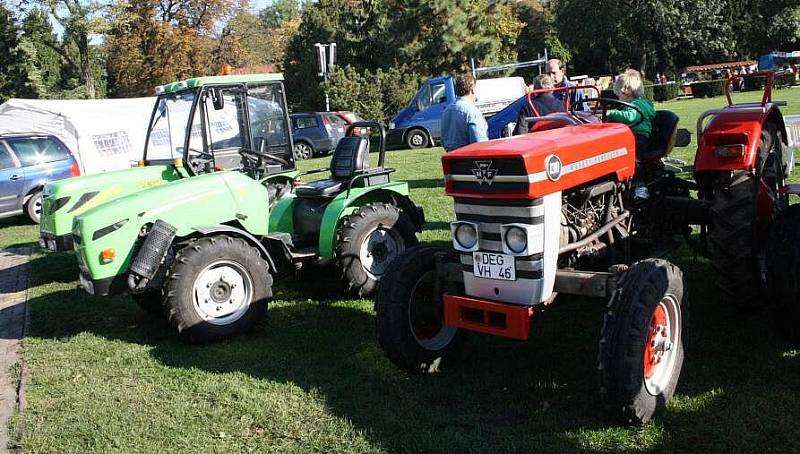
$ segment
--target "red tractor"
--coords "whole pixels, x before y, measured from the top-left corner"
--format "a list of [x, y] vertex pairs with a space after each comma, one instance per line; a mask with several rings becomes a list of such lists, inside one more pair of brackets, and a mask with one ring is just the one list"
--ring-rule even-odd
[[[474, 144], [442, 156], [446, 193], [453, 198], [456, 221], [450, 223], [454, 251], [425, 245], [405, 251], [387, 270], [376, 300], [378, 336], [382, 347], [394, 364], [412, 373], [438, 372], [462, 341], [466, 330], [524, 340], [529, 337], [531, 319], [551, 306], [559, 293], [604, 298], [609, 302], [599, 340], [600, 392], [628, 423], [648, 422], [673, 396], [682, 367], [686, 295], [681, 269], [661, 257], [681, 243], [674, 240], [682, 235], [691, 246], [711, 257], [722, 302], [748, 308], [759, 304], [769, 281], [782, 279], [781, 272], [795, 276], [783, 290], [786, 304], [798, 311], [798, 272], [800, 268], [800, 210], [786, 210], [788, 188], [783, 183], [794, 163], [777, 103], [771, 101], [772, 73], [754, 73], [767, 79], [762, 103], [730, 104], [726, 108], [704, 112], [698, 120], [698, 146], [694, 167], [694, 181], [678, 178], [678, 170], [665, 159], [678, 140], [682, 146], [688, 145], [688, 134], [679, 134], [677, 115], [667, 111], [657, 111], [652, 138], [646, 149], [637, 151], [630, 127], [605, 121], [606, 108], [632, 105], [604, 97], [585, 100], [602, 121], [593, 121], [575, 111], [528, 119], [563, 125], [523, 135]], [[784, 210], [790, 217], [774, 226], [780, 240], [792, 240], [790, 268], [767, 266], [769, 228]], [[773, 248], [784, 255], [788, 248]]]

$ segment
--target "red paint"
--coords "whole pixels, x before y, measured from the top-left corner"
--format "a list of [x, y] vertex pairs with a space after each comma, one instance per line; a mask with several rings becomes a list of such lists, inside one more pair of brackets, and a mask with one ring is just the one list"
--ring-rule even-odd
[[475, 143], [446, 154], [442, 158], [444, 174], [448, 176], [451, 172], [451, 162], [458, 160], [467, 160], [471, 161], [498, 158], [518, 158], [522, 160], [528, 175], [544, 172], [546, 159], [552, 154], [558, 156], [564, 168], [574, 163], [620, 149], [626, 150], [626, 154], [562, 175], [556, 182], [546, 178], [542, 181], [528, 184], [526, 192], [494, 192], [490, 194], [483, 192], [455, 191], [453, 181], [446, 181], [446, 191], [449, 196], [484, 198], [539, 198], [551, 193], [570, 189], [596, 179], [612, 175], [620, 182], [632, 178], [635, 171], [635, 140], [630, 128], [624, 124], [610, 123], [594, 123], [566, 127], [529, 134]]
[[444, 314], [444, 325], [452, 326], [473, 331], [521, 340], [527, 340], [530, 333], [530, 319], [535, 313], [534, 309], [526, 306], [517, 306], [499, 303], [462, 296], [445, 295], [443, 296]]
[[663, 350], [656, 350], [656, 343], [664, 337], [663, 330], [668, 329], [667, 322], [667, 317], [663, 306], [660, 303], [655, 309], [651, 318], [648, 336], [645, 343], [644, 358], [644, 375], [647, 379], [652, 377], [663, 356]]

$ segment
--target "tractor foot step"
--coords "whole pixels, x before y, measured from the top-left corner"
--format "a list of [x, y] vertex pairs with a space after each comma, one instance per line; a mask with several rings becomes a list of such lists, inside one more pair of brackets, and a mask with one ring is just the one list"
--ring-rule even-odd
[[318, 257], [318, 252], [317, 248], [309, 247], [290, 251], [292, 261], [305, 261], [314, 259]]

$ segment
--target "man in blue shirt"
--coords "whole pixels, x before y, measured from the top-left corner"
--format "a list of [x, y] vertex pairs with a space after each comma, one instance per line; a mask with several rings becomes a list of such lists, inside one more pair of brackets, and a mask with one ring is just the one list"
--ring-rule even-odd
[[[576, 85], [566, 78], [564, 70], [564, 65], [559, 59], [550, 59], [547, 63], [547, 69], [546, 73], [550, 75], [556, 88], [563, 87], [571, 87]], [[570, 93], [570, 106], [577, 104], [583, 99], [583, 94], [581, 90], [565, 90], [552, 93], [556, 99], [563, 102], [565, 97], [566, 93]], [[584, 110], [585, 106], [579, 104], [576, 109], [580, 110]]]
[[442, 145], [448, 152], [472, 143], [488, 140], [487, 131], [488, 127], [484, 118], [475, 105], [476, 98], [475, 91], [475, 79], [469, 72], [455, 76], [455, 90], [458, 98], [456, 102], [446, 107], [442, 115], [441, 126], [442, 133], [441, 137]]

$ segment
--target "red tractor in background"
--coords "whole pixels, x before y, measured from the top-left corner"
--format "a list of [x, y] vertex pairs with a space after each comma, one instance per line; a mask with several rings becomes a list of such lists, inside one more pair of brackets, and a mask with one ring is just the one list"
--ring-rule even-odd
[[[800, 210], [787, 207], [787, 192], [799, 192], [783, 183], [794, 163], [793, 151], [788, 149], [780, 103], [770, 101], [774, 73], [755, 73], [750, 76], [767, 78], [762, 103], [732, 104], [729, 90], [735, 78], [727, 81], [728, 107], [703, 113], [698, 120], [698, 144], [692, 181], [677, 177], [678, 170], [665, 159], [675, 145], [688, 146], [688, 134], [678, 134], [678, 116], [668, 111], [657, 112], [650, 144], [638, 152], [629, 126], [606, 122], [606, 108], [632, 105], [609, 98], [584, 99], [601, 121], [592, 121], [575, 111], [527, 119], [550, 123], [546, 130], [471, 145], [442, 156], [446, 193], [453, 198], [456, 220], [450, 224], [454, 251], [424, 245], [405, 251], [386, 271], [376, 301], [378, 337], [383, 350], [396, 365], [412, 373], [438, 372], [462, 341], [466, 330], [524, 340], [530, 335], [530, 319], [548, 308], [560, 293], [597, 297], [609, 300], [599, 341], [600, 393], [630, 423], [648, 422], [673, 396], [683, 364], [683, 314], [686, 310], [684, 282], [680, 269], [661, 257], [678, 246], [677, 235], [711, 259], [722, 301], [744, 308], [759, 304], [767, 287], [781, 293], [781, 301], [798, 313], [800, 258]], [[768, 240], [772, 226], [773, 239], [793, 242], [793, 247], [774, 247]], [[788, 266], [777, 266], [766, 254], [771, 253]]]

